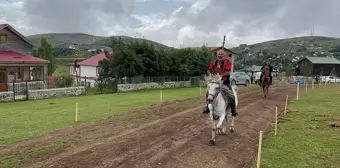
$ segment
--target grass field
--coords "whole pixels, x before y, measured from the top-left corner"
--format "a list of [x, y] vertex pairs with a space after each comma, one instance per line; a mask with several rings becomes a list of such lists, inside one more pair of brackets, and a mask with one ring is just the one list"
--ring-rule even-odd
[[69, 65], [66, 63], [56, 63], [55, 65], [55, 69], [56, 68], [54, 73], [52, 74], [55, 76], [59, 76], [65, 74], [69, 74]]
[[273, 132], [271, 132], [263, 144], [263, 149], [261, 159], [261, 168], [340, 168], [340, 150], [339, 146], [340, 142], [340, 128], [331, 128], [330, 123], [335, 122], [340, 122], [340, 93], [340, 87], [335, 86], [331, 86], [327, 88], [314, 89], [314, 91], [310, 92], [299, 101], [295, 101], [289, 105], [289, 111], [290, 111], [278, 126], [278, 136], [275, 137]]

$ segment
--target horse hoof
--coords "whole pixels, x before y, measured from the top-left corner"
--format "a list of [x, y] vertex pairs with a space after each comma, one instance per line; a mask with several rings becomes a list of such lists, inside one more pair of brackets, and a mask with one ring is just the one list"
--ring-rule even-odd
[[210, 140], [209, 143], [210, 146], [212, 146], [216, 145], [216, 142], [214, 140]]
[[233, 133], [234, 133], [234, 129], [230, 129], [230, 132]]

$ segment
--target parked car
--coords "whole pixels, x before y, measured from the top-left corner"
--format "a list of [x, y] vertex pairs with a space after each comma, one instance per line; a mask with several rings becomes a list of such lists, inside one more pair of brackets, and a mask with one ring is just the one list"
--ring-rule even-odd
[[259, 84], [260, 80], [261, 72], [256, 72], [255, 77], [255, 81], [254, 79], [255, 84]]
[[320, 76], [321, 81], [320, 79], [321, 84], [322, 83], [325, 83], [326, 82], [326, 78], [329, 76]]
[[249, 86], [250, 84], [251, 79], [250, 78], [245, 72], [233, 72], [232, 74], [231, 72], [230, 80], [232, 85], [242, 85]]
[[328, 76], [325, 78], [325, 82], [330, 83], [339, 83], [340, 81], [340, 79], [338, 77], [332, 76]]

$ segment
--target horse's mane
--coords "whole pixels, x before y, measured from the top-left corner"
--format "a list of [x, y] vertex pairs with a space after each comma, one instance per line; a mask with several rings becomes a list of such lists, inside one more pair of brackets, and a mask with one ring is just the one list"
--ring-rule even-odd
[[206, 83], [216, 82], [220, 82], [222, 79], [222, 77], [218, 74], [207, 73], [209, 74], [205, 75], [205, 79]]

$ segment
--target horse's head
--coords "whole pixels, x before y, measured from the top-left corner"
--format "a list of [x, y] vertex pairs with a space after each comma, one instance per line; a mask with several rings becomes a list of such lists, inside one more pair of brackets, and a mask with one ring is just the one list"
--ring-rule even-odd
[[213, 101], [216, 96], [218, 95], [220, 87], [223, 82], [222, 77], [220, 75], [216, 74], [207, 73], [209, 74], [206, 77], [205, 75], [205, 80], [207, 84], [208, 94], [207, 100], [209, 101]]

